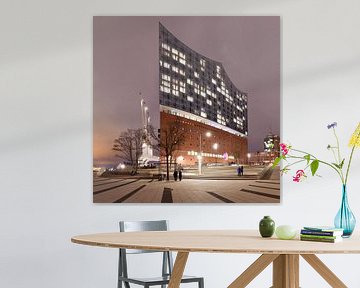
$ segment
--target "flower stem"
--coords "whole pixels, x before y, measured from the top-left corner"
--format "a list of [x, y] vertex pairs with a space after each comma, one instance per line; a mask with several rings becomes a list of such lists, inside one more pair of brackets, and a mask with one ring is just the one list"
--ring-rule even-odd
[[355, 145], [354, 145], [351, 152], [348, 165], [347, 168], [345, 179], [344, 185], [348, 184], [347, 183], [349, 171], [352, 160], [353, 154], [355, 149]]
[[338, 157], [338, 164], [340, 164], [342, 160], [340, 152], [339, 141], [338, 136], [337, 136], [335, 128], [333, 128], [333, 132], [336, 139], [337, 145], [336, 149], [337, 147]]
[[349, 171], [352, 160], [353, 155], [356, 145], [357, 142], [360, 137], [360, 132], [359, 132], [355, 140], [350, 156], [347, 168], [345, 180], [344, 184], [346, 185], [347, 183]]
[[[318, 159], [312, 155], [308, 153], [298, 150], [293, 149], [293, 151], [297, 151], [311, 156], [312, 158], [309, 160], [318, 160], [320, 164], [321, 163], [324, 164], [330, 167], [336, 171], [340, 178], [343, 184], [345, 184], [344, 180], [342, 176], [339, 171], [339, 169], [332, 165], [326, 162], [319, 159]], [[299, 159], [303, 159], [303, 157], [288, 155], [285, 157], [290, 158]]]

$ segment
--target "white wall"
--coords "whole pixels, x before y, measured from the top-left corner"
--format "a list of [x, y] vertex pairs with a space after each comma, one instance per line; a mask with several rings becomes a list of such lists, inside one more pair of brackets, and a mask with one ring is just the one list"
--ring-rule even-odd
[[[282, 205], [93, 205], [92, 200], [92, 55], [92, 15], [282, 15], [282, 139], [327, 157], [326, 145], [332, 138], [324, 125], [335, 120], [339, 123], [339, 133], [345, 145], [359, 118], [360, 64], [360, 1], [291, 0], [207, 1], [130, 1], [112, 0], [94, 1], [4, 0], [0, 9], [0, 237], [0, 287], [88, 287], [116, 287], [116, 250], [79, 246], [70, 243], [70, 236], [77, 234], [117, 230], [118, 219], [170, 219], [173, 229], [222, 229], [255, 228], [263, 215], [272, 215], [278, 224], [288, 223], [299, 227], [305, 224], [330, 224], [340, 203], [340, 183], [329, 170], [321, 170], [322, 179], [312, 179], [302, 184], [293, 184], [288, 177], [282, 182]], [[225, 287], [257, 256], [192, 254], [186, 272], [206, 276], [206, 287], [213, 288]], [[360, 280], [357, 273], [360, 255], [321, 256], [350, 287], [360, 287]], [[350, 199], [355, 214], [360, 220], [360, 186], [358, 177], [360, 170], [360, 151], [357, 152], [349, 185]], [[304, 262], [301, 262], [301, 287], [328, 287]], [[271, 272], [268, 268], [250, 287], [269, 287]]]

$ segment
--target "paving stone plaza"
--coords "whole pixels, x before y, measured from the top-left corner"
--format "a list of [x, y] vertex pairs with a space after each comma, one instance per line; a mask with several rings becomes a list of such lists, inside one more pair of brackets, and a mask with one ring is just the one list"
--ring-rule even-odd
[[93, 193], [94, 199], [94, 203], [280, 203], [280, 184], [278, 174], [278, 170], [276, 170], [266, 179], [262, 179], [261, 174], [262, 169], [256, 168], [249, 168], [245, 170], [244, 176], [237, 176], [233, 171], [235, 167], [227, 168], [221, 168], [216, 167], [199, 176], [192, 172], [185, 171], [183, 181], [174, 181], [172, 177], [169, 181], [160, 181], [155, 177], [127, 176], [98, 177], [94, 175]]

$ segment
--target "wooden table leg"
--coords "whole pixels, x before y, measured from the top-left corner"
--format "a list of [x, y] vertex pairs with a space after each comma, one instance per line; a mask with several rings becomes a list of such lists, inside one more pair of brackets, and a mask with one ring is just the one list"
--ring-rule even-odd
[[244, 288], [271, 263], [280, 255], [274, 254], [264, 254], [261, 256], [246, 269], [239, 277], [228, 286], [228, 288]]
[[186, 264], [188, 258], [189, 252], [178, 252], [176, 258], [173, 269], [168, 287], [169, 288], [179, 288]]
[[347, 288], [347, 286], [329, 269], [316, 255], [312, 254], [302, 254], [301, 256], [316, 270], [331, 287], [340, 288]]
[[299, 288], [299, 255], [287, 254], [281, 254], [278, 258], [274, 260], [273, 265], [273, 284], [272, 288]]

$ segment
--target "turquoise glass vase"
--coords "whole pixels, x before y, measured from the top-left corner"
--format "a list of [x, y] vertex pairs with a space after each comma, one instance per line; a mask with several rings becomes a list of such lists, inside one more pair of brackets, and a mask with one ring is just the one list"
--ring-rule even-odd
[[352, 234], [354, 230], [356, 224], [356, 220], [354, 215], [351, 210], [348, 203], [347, 190], [347, 189], [346, 185], [343, 185], [342, 190], [342, 197], [341, 206], [335, 218], [334, 223], [334, 224], [336, 228], [341, 228], [344, 230], [343, 233], [343, 237], [350, 237]]

